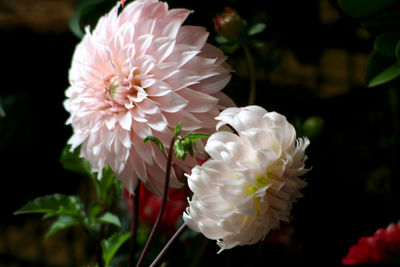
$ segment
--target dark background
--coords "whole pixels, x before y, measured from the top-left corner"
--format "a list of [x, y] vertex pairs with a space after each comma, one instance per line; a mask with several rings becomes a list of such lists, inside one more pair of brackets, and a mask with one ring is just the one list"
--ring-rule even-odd
[[[282, 113], [295, 125], [300, 136], [304, 133], [304, 123], [309, 117], [316, 116], [324, 122], [321, 131], [310, 138], [311, 144], [307, 152], [309, 159], [306, 164], [313, 168], [305, 177], [309, 184], [303, 191], [304, 197], [294, 205], [290, 241], [279, 244], [266, 243], [262, 246], [239, 247], [216, 255], [217, 247], [211, 242], [207, 247], [207, 256], [200, 261], [200, 266], [280, 266], [285, 264], [300, 265], [339, 266], [349, 247], [363, 235], [371, 235], [377, 230], [399, 219], [398, 209], [399, 205], [397, 123], [397, 88], [367, 88], [364, 78], [368, 55], [374, 46], [369, 34], [358, 26], [359, 22], [343, 13], [338, 7], [336, 1], [255, 1], [251, 0], [201, 1], [170, 0], [169, 7], [184, 7], [195, 11], [185, 23], [204, 26], [211, 32], [209, 42], [216, 44], [212, 18], [226, 6], [231, 6], [250, 23], [259, 21], [267, 22], [267, 29], [255, 37], [266, 44], [263, 48], [252, 48], [257, 70], [257, 103], [268, 110]], [[87, 263], [88, 255], [78, 249], [67, 250], [81, 239], [75, 230], [42, 243], [41, 238], [45, 230], [38, 216], [12, 216], [13, 212], [35, 197], [53, 193], [76, 194], [82, 187], [82, 177], [64, 170], [58, 160], [72, 130], [64, 124], [68, 116], [63, 107], [64, 92], [68, 85], [68, 72], [74, 48], [79, 41], [68, 29], [68, 22], [76, 7], [75, 1], [60, 1], [53, 7], [55, 1], [2, 1], [0, 3], [1, 72], [0, 95], [6, 117], [0, 117], [0, 175], [2, 183], [0, 187], [1, 218], [0, 223], [0, 266], [72, 266]], [[225, 91], [240, 106], [247, 106], [248, 78], [243, 52], [239, 50], [230, 55], [229, 62], [236, 71]], [[46, 242], [57, 243], [57, 250], [50, 253]]]

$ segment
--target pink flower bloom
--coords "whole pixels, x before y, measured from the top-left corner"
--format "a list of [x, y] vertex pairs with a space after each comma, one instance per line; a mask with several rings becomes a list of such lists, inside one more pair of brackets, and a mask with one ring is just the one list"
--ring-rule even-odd
[[357, 244], [351, 246], [348, 253], [345, 258], [342, 259], [342, 263], [345, 265], [370, 264], [381, 263], [387, 263], [391, 257], [395, 255], [400, 256], [400, 221], [396, 224], [392, 223], [386, 228], [382, 228], [377, 230], [373, 236], [361, 237]]
[[[127, 189], [132, 193], [140, 178], [155, 194], [161, 194], [165, 177], [166, 159], [153, 144], [144, 144], [143, 139], [150, 135], [160, 139], [168, 150], [173, 129], [181, 120], [183, 124], [183, 132], [212, 132], [216, 124], [214, 118], [218, 115], [220, 106], [232, 105], [232, 101], [220, 91], [230, 81], [230, 68], [223, 62], [227, 59], [220, 50], [206, 42], [209, 33], [202, 27], [190, 26], [181, 26], [191, 11], [184, 9], [168, 9], [167, 4], [154, 0], [137, 0], [127, 5], [118, 15], [119, 4], [99, 20], [97, 25], [91, 33], [88, 27], [82, 41], [76, 48], [69, 74], [70, 86], [66, 92], [67, 99], [64, 105], [70, 116], [67, 122], [73, 126], [73, 135], [68, 142], [74, 149], [81, 144], [81, 156], [90, 161], [93, 171], [100, 173], [104, 166], [110, 165], [117, 177], [121, 179]], [[183, 162], [177, 162], [178, 166], [188, 169], [197, 164], [194, 159], [188, 158]], [[173, 171], [169, 185], [176, 188], [181, 186]], [[203, 149], [199, 141], [199, 152]]]
[[[164, 213], [161, 222], [160, 226], [162, 231], [166, 234], [172, 236], [175, 232], [177, 223], [183, 212], [186, 208], [188, 204], [187, 201], [187, 196], [184, 190], [179, 190], [170, 188], [168, 194], [168, 200], [166, 204]], [[155, 222], [161, 207], [162, 198], [155, 195], [151, 192], [145, 187], [141, 185], [139, 192], [139, 210], [138, 217], [139, 221], [143, 222], [147, 224], [152, 227]], [[128, 205], [130, 211], [132, 209], [132, 202], [130, 199], [130, 195], [128, 191], [124, 189], [124, 195]]]

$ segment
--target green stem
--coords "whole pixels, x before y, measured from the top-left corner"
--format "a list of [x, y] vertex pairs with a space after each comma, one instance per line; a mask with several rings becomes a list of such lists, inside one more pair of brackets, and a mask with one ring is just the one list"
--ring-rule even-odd
[[130, 245], [129, 258], [128, 267], [132, 267], [134, 266], [134, 262], [136, 249], [136, 243], [137, 231], [138, 221], [139, 203], [139, 199], [140, 181], [139, 181], [135, 190], [135, 192], [134, 196], [132, 200], [132, 212], [131, 233], [131, 241]]
[[143, 262], [144, 258], [149, 250], [149, 246], [161, 222], [162, 217], [163, 215], [167, 200], [169, 184], [171, 170], [172, 168], [172, 163], [175, 138], [172, 138], [170, 145], [168, 156], [166, 171], [165, 183], [163, 197], [161, 207], [158, 216], [150, 234], [148, 238], [144, 248], [137, 264], [136, 267], [140, 267]]
[[169, 248], [180, 236], [184, 231], [188, 228], [186, 224], [184, 223], [172, 237], [164, 247], [162, 250], [150, 266], [150, 267], [154, 267], [159, 263], [166, 252]]
[[248, 67], [250, 79], [250, 91], [249, 96], [248, 105], [253, 105], [255, 104], [256, 94], [256, 76], [255, 72], [254, 61], [248, 46], [244, 46], [245, 55]]

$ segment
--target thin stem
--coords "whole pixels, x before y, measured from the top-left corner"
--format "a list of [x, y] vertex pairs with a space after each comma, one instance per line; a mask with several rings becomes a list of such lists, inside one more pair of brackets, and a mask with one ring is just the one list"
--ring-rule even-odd
[[99, 267], [103, 267], [105, 266], [103, 258], [103, 254], [101, 242], [103, 238], [105, 224], [101, 224], [100, 226], [99, 235], [97, 243], [97, 248], [96, 250], [97, 254], [96, 258], [97, 258], [98, 265]]
[[141, 184], [139, 180], [136, 188], [134, 193], [134, 197], [132, 199], [132, 212], [131, 233], [131, 240], [130, 245], [129, 260], [128, 265], [129, 267], [133, 267], [134, 265], [135, 256], [136, 248], [136, 242], [137, 232], [138, 222], [139, 202], [139, 192]]
[[167, 200], [169, 184], [171, 170], [172, 166], [173, 150], [175, 139], [176, 138], [172, 138], [170, 145], [170, 147], [167, 160], [167, 164], [165, 182], [163, 197], [163, 198], [160, 210], [158, 216], [150, 234], [148, 238], [144, 248], [137, 264], [136, 267], [140, 267], [148, 251], [149, 247], [150, 244], [156, 232], [157, 231], [162, 218], [165, 207]]
[[180, 236], [184, 231], [188, 228], [186, 224], [184, 223], [172, 237], [164, 247], [156, 258], [152, 263], [150, 266], [150, 267], [154, 267], [159, 263], [166, 252], [169, 248]]
[[247, 61], [250, 79], [250, 89], [248, 105], [252, 105], [255, 104], [256, 94], [256, 77], [255, 72], [254, 61], [248, 46], [244, 46], [245, 56]]

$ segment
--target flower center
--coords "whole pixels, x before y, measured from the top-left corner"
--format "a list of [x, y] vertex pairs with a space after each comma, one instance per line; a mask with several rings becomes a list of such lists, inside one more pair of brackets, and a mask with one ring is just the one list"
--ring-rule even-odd
[[105, 95], [108, 100], [110, 100], [109, 104], [112, 106], [125, 106], [125, 108], [130, 109], [134, 107], [134, 102], [141, 102], [147, 95], [145, 91], [140, 87], [140, 83], [134, 79], [132, 81], [124, 77], [116, 75], [107, 75], [103, 80], [105, 91]]
[[108, 98], [114, 102], [119, 104], [122, 105], [126, 103], [127, 97], [132, 90], [132, 87], [130, 81], [125, 78], [117, 76], [108, 79], [106, 78], [104, 82], [105, 82], [106, 88], [106, 94]]
[[254, 205], [257, 212], [257, 216], [260, 216], [261, 210], [261, 203], [262, 201], [260, 197], [254, 194], [260, 188], [266, 185], [267, 181], [267, 179], [264, 175], [260, 175], [256, 177], [256, 187], [252, 186], [254, 185], [249, 185], [248, 190], [247, 188], [247, 193], [250, 197], [250, 195], [254, 195]]

